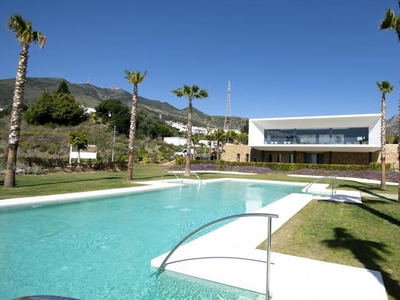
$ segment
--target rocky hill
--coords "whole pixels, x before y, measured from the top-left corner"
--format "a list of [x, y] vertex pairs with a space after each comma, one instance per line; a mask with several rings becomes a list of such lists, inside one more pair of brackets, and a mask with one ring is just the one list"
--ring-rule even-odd
[[[76, 101], [86, 107], [95, 107], [101, 103], [101, 101], [109, 99], [117, 99], [125, 103], [130, 103], [132, 98], [132, 94], [122, 89], [116, 88], [103, 88], [95, 86], [89, 83], [71, 83], [66, 81], [71, 94], [75, 97]], [[163, 119], [186, 123], [187, 119], [187, 108], [183, 109], [178, 109], [166, 102], [162, 102], [157, 100], [151, 100], [139, 96], [138, 102], [138, 106], [149, 110], [157, 115], [162, 114]], [[56, 91], [59, 85], [64, 79], [60, 78], [27, 78], [25, 88], [24, 103], [30, 105], [36, 102], [44, 92], [51, 92]], [[4, 79], [0, 81], [0, 107], [10, 105], [12, 101], [15, 79]], [[204, 121], [208, 115], [194, 108], [193, 111], [193, 124], [196, 126], [205, 126]], [[224, 116], [216, 116], [218, 120], [217, 126], [221, 128], [223, 126]]]
[[389, 135], [397, 136], [398, 135], [399, 125], [399, 115], [394, 115], [393, 117], [387, 120], [387, 127], [386, 134]]

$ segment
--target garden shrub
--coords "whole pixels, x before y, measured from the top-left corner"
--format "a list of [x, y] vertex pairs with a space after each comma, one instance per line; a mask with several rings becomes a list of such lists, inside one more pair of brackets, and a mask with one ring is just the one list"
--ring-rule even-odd
[[185, 163], [185, 157], [183, 156], [176, 156], [175, 159], [175, 164], [178, 165], [184, 165]]

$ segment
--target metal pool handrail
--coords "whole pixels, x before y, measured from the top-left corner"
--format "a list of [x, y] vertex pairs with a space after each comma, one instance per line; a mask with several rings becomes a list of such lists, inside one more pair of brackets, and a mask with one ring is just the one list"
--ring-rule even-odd
[[192, 174], [196, 176], [200, 183], [201, 185], [202, 183], [202, 182], [198, 175], [196, 174], [198, 173], [193, 172], [189, 172]]
[[[190, 171], [189, 172], [189, 173], [195, 175], [199, 181], [200, 184], [202, 184], [202, 182], [200, 178], [197, 174], [197, 173]], [[186, 174], [185, 173], [184, 169], [182, 172], [182, 175]], [[183, 177], [182, 180], [183, 182]]]
[[[182, 184], [183, 180], [184, 179], [179, 178], [175, 173], [168, 171], [166, 172], [169, 174], [173, 174], [177, 179], [181, 181]], [[163, 181], [164, 175], [165, 174], [162, 174], [161, 181]]]
[[[166, 172], [169, 174], [173, 174], [177, 179], [181, 181], [182, 184], [183, 182], [183, 178], [179, 178], [179, 177], [176, 173], [168, 171]], [[199, 181], [200, 184], [202, 184], [202, 182], [200, 178], [197, 174], [198, 173], [192, 172], [189, 173], [195, 175]], [[163, 182], [164, 175], [163, 173], [161, 179]], [[183, 171], [182, 174], [184, 174]]]
[[241, 218], [246, 217], [267, 217], [268, 219], [267, 249], [266, 274], [266, 298], [267, 300], [271, 299], [270, 290], [270, 263], [271, 241], [271, 232], [272, 218], [277, 218], [280, 216], [276, 214], [258, 213], [247, 213], [241, 214], [233, 215], [221, 218], [208, 223], [200, 227], [189, 234], [180, 241], [169, 253], [165, 258], [159, 267], [157, 271], [158, 275], [162, 273], [165, 269], [168, 260], [177, 249], [186, 241], [194, 235], [199, 232], [206, 228], [218, 223], [231, 219]]
[[313, 184], [318, 182], [318, 181], [323, 179], [330, 178], [332, 179], [331, 184], [331, 196], [333, 196], [336, 192], [336, 186], [335, 188], [336, 182], [336, 176], [323, 176], [325, 177], [318, 178], [312, 182], [307, 185], [303, 190], [307, 193], [309, 189]]

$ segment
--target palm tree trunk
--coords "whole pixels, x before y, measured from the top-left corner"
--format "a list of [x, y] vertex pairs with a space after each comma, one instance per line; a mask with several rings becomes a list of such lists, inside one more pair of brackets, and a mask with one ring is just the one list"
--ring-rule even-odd
[[217, 148], [216, 146], [217, 152], [217, 160], [220, 160], [220, 141], [221, 140], [217, 139]]
[[137, 105], [137, 101], [138, 89], [136, 85], [134, 87], [134, 91], [132, 99], [131, 117], [130, 122], [129, 142], [128, 147], [128, 155], [127, 176], [127, 180], [132, 180], [133, 176], [133, 171], [134, 149], [135, 140], [136, 128], [136, 121]]
[[383, 190], [386, 190], [386, 167], [385, 163], [386, 159], [386, 106], [385, 93], [382, 93], [381, 114], [381, 184], [380, 188]]
[[[398, 101], [398, 135], [400, 136], [400, 98]], [[398, 155], [399, 171], [400, 173], [400, 138], [398, 140]], [[398, 201], [400, 204], [400, 177], [399, 175], [398, 190]]]
[[211, 160], [212, 152], [212, 139], [210, 136], [209, 145], [209, 160]]
[[16, 77], [14, 93], [11, 111], [10, 121], [10, 125], [8, 141], [8, 152], [4, 185], [4, 187], [15, 187], [15, 175], [17, 159], [17, 153], [19, 142], [21, 122], [21, 118], [22, 106], [24, 95], [24, 86], [26, 79], [28, 56], [29, 44], [24, 44], [20, 53], [18, 68]]
[[192, 127], [192, 99], [189, 98], [188, 105], [188, 121], [187, 128], [188, 132], [187, 141], [187, 151], [185, 160], [185, 173], [184, 175], [185, 177], [190, 176], [190, 163], [191, 147]]

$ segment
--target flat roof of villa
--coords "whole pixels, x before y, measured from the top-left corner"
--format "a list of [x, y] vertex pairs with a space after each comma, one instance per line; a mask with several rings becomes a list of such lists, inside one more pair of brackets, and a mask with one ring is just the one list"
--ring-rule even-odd
[[275, 118], [266, 118], [250, 119], [249, 122], [258, 124], [266, 128], [271, 128], [288, 129], [296, 127], [297, 129], [304, 128], [325, 128], [330, 126], [347, 127], [367, 127], [375, 125], [380, 119], [381, 114], [361, 114], [357, 115], [343, 115], [319, 116], [297, 117]]
[[297, 120], [316, 119], [314, 120], [323, 119], [350, 119], [367, 118], [371, 118], [375, 119], [381, 117], [381, 113], [375, 113], [371, 114], [359, 114], [339, 115], [328, 115], [308, 116], [287, 117], [262, 118], [251, 118], [250, 120], [254, 121], [265, 120], [272, 120], [270, 121], [277, 120]]

